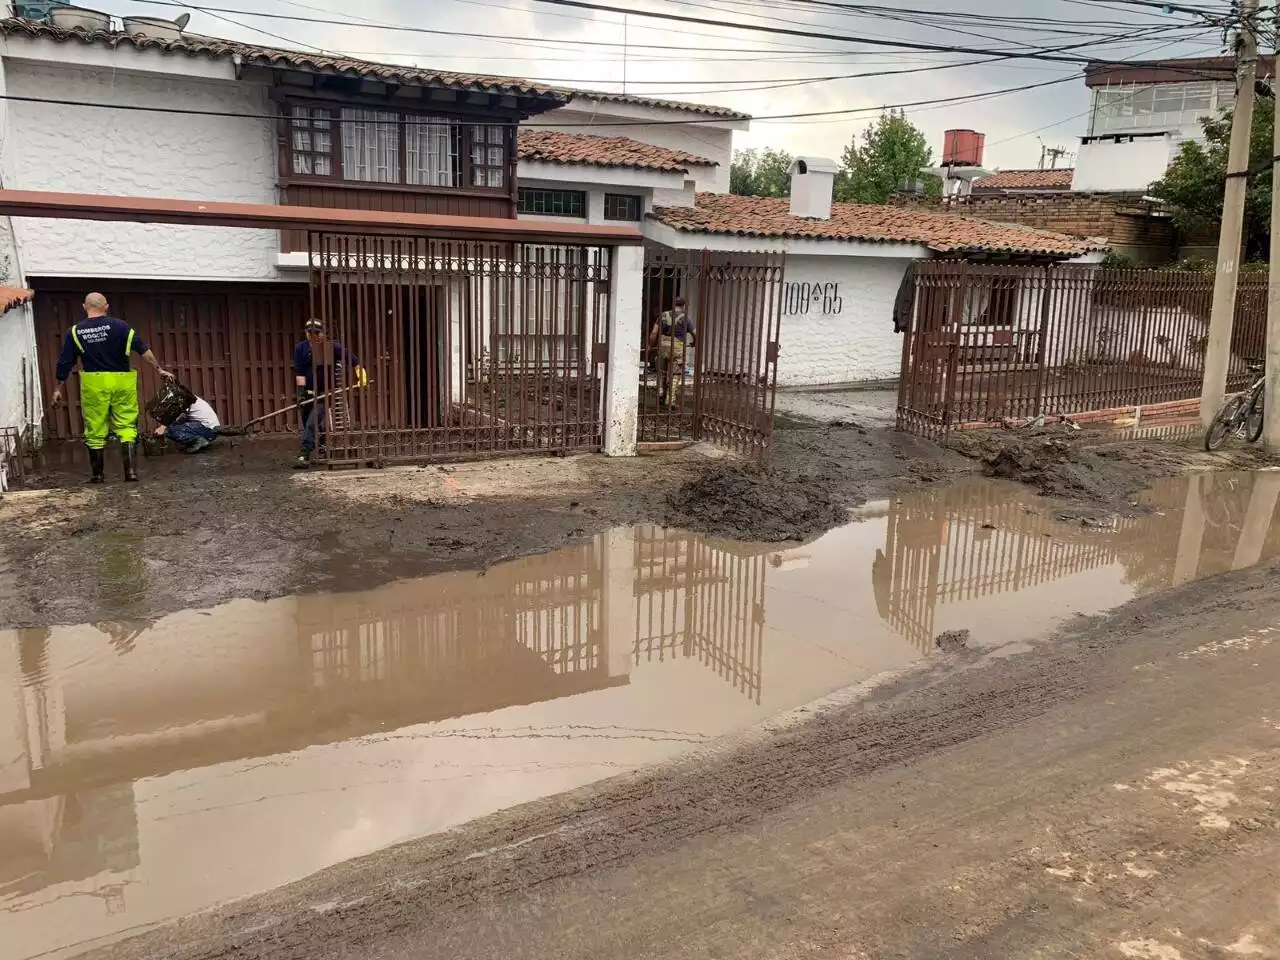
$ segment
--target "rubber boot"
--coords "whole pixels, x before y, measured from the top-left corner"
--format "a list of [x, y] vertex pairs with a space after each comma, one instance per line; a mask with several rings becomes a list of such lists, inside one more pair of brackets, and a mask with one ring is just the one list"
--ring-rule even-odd
[[101, 484], [105, 482], [105, 460], [104, 451], [99, 449], [97, 450], [90, 448], [88, 451], [91, 470], [90, 483], [97, 484]]
[[139, 479], [137, 470], [138, 462], [137, 443], [121, 443], [121, 449], [124, 472], [124, 479], [128, 482], [137, 482]]

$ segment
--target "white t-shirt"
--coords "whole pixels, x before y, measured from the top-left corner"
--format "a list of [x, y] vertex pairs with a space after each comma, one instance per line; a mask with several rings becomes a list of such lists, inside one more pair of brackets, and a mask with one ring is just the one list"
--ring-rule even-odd
[[211, 405], [201, 398], [197, 397], [195, 401], [187, 410], [185, 416], [209, 429], [214, 429], [220, 426], [220, 421]]

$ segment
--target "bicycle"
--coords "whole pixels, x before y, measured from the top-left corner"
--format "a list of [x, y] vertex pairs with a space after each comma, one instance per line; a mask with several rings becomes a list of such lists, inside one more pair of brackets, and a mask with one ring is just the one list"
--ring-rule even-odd
[[1246, 390], [1228, 399], [1219, 411], [1205, 433], [1204, 446], [1207, 451], [1219, 449], [1229, 437], [1240, 434], [1250, 443], [1256, 443], [1262, 435], [1264, 422], [1264, 404], [1263, 389], [1265, 385], [1265, 366], [1263, 360], [1249, 360], [1248, 371], [1255, 381]]

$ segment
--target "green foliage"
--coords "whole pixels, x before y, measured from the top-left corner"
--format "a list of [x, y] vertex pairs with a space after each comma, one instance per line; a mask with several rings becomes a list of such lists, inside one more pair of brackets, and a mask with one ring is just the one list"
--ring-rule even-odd
[[[1221, 221], [1231, 127], [1231, 113], [1224, 110], [1220, 116], [1202, 120], [1206, 142], [1186, 141], [1162, 178], [1151, 185], [1149, 193], [1171, 204], [1176, 225], [1183, 233], [1216, 232]], [[1271, 240], [1269, 227], [1272, 183], [1270, 168], [1275, 117], [1274, 102], [1271, 98], [1259, 98], [1255, 104], [1250, 147], [1250, 170], [1262, 171], [1250, 178], [1246, 196], [1244, 236], [1244, 251], [1247, 259], [1266, 260]]]
[[793, 158], [788, 152], [779, 150], [750, 148], [734, 152], [730, 170], [730, 192], [737, 195], [771, 197], [788, 197], [790, 192], [790, 175]]
[[860, 143], [856, 137], [842, 153], [842, 169], [837, 180], [836, 197], [840, 201], [870, 204], [883, 204], [905, 183], [924, 180], [927, 193], [936, 196], [941, 194], [941, 179], [920, 172], [933, 164], [933, 155], [924, 133], [907, 119], [902, 111], [889, 110], [881, 114], [876, 123], [864, 130]]

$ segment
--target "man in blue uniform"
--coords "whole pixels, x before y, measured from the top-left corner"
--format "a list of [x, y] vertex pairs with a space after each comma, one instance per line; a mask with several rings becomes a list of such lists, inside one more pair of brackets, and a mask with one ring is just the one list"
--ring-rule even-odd
[[[300, 452], [295, 463], [295, 469], [306, 469], [310, 467], [317, 440], [323, 448], [328, 395], [351, 386], [364, 386], [368, 384], [367, 374], [360, 365], [359, 358], [338, 342], [327, 340], [323, 322], [314, 318], [305, 323], [306, 338], [294, 347], [294, 369], [297, 401], [302, 416], [303, 428]], [[349, 371], [355, 375], [349, 381], [348, 376]]]
[[131, 366], [131, 353], [137, 353], [164, 378], [170, 377], [147, 345], [127, 323], [108, 315], [109, 303], [101, 293], [90, 293], [84, 300], [85, 319], [72, 326], [66, 335], [56, 371], [57, 386], [52, 397], [55, 406], [61, 402], [63, 387], [78, 360], [81, 367], [81, 399], [85, 441], [89, 453], [92, 483], [104, 483], [104, 450], [109, 433], [114, 432], [121, 444], [125, 481], [137, 481], [137, 425], [139, 414], [136, 371]]

